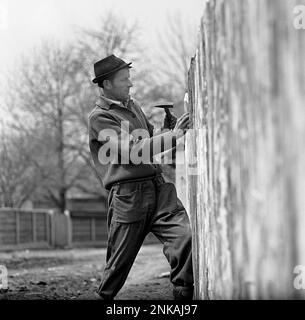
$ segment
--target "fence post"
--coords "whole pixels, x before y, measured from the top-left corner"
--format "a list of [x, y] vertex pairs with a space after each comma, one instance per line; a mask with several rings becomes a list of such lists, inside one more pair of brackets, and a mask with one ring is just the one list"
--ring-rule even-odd
[[49, 240], [51, 245], [54, 246], [55, 246], [55, 224], [54, 211], [52, 210], [50, 210], [48, 211], [49, 215]]
[[72, 246], [72, 231], [73, 233], [72, 227], [73, 229], [72, 224], [72, 220], [70, 214], [71, 213], [67, 210], [66, 209], [64, 213], [66, 217], [67, 227], [67, 246], [70, 247]]
[[65, 211], [64, 214], [63, 214], [59, 212], [54, 212], [54, 210], [51, 216], [51, 242], [53, 246], [60, 247], [70, 247], [72, 243], [72, 230], [71, 219], [68, 211]]

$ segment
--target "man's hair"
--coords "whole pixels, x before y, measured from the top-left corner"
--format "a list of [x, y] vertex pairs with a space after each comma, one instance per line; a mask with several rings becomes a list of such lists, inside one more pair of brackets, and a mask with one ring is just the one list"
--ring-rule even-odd
[[97, 82], [98, 86], [99, 87], [104, 88], [103, 83], [105, 80], [108, 80], [112, 82], [114, 78], [116, 73], [114, 73], [104, 78]]

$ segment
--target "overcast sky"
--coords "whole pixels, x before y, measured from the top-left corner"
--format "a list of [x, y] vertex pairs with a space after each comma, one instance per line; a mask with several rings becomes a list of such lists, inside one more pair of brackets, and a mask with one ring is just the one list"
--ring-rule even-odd
[[172, 11], [179, 11], [186, 15], [188, 19], [199, 21], [203, 8], [204, 0], [105, 0], [0, 0], [0, 39], [1, 43], [0, 58], [0, 72], [5, 70], [7, 66], [14, 64], [15, 60], [21, 53], [25, 53], [43, 38], [48, 37], [63, 40], [71, 38], [77, 27], [96, 27], [100, 18], [104, 11], [111, 9], [119, 13], [123, 19], [133, 20], [137, 19], [142, 27], [143, 31], [149, 35], [153, 35], [156, 29], [161, 29], [164, 24], [167, 14]]

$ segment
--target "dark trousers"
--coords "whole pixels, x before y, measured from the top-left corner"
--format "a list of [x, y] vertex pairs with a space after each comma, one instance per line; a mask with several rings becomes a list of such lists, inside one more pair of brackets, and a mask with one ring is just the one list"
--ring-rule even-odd
[[165, 183], [163, 177], [159, 176], [153, 179], [140, 179], [133, 181], [116, 184], [111, 188], [108, 199], [108, 203], [109, 207], [107, 221], [108, 225], [108, 243], [106, 259], [106, 265], [98, 293], [103, 299], [113, 299], [124, 284], [135, 259], [146, 235], [151, 232], [163, 243], [163, 251], [171, 267], [170, 279], [175, 288], [188, 288], [193, 287], [192, 254], [191, 256], [191, 230], [188, 216], [181, 202], [177, 197], [176, 188], [172, 183]]

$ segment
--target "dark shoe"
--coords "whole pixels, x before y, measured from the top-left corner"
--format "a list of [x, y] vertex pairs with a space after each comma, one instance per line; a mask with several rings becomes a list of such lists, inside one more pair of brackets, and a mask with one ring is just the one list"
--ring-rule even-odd
[[108, 296], [104, 296], [99, 294], [100, 293], [96, 293], [94, 294], [95, 300], [112, 300], [114, 299]]
[[174, 286], [173, 290], [173, 294], [174, 300], [192, 300], [193, 298], [193, 287], [192, 287]]

